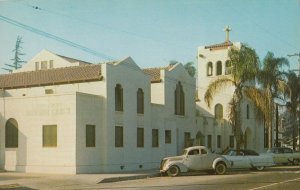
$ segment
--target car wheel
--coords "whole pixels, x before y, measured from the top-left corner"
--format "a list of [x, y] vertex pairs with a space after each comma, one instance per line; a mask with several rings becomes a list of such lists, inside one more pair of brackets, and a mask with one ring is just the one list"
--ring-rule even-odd
[[299, 160], [298, 159], [294, 159], [293, 161], [293, 165], [298, 165], [299, 164]]
[[170, 167], [167, 172], [168, 176], [174, 177], [179, 175], [180, 171], [179, 167], [175, 165], [174, 165]]
[[217, 175], [222, 175], [226, 173], [226, 165], [223, 163], [218, 163], [215, 168], [215, 171]]
[[258, 166], [254, 168], [259, 171], [265, 170], [263, 169], [266, 167], [263, 166]]

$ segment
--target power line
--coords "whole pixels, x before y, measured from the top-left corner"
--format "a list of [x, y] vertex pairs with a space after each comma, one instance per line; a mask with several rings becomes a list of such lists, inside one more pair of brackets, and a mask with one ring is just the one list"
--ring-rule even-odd
[[143, 35], [139, 34], [138, 33], [122, 29], [117, 28], [107, 25], [102, 24], [88, 20], [72, 16], [66, 14], [51, 10], [43, 8], [39, 6], [33, 5], [26, 3], [26, 4], [18, 2], [12, 2], [18, 4], [35, 9], [35, 10], [42, 11], [58, 16], [65, 17], [69, 19], [88, 24], [100, 27], [105, 29], [108, 30], [119, 32], [142, 39], [150, 41], [164, 45], [173, 46], [171, 47], [178, 46], [184, 48], [190, 48], [186, 46], [184, 46], [180, 45], [182, 44], [178, 44], [167, 42], [163, 42], [159, 40]]
[[268, 35], [264, 35], [270, 38], [271, 39], [270, 35], [275, 37], [282, 42], [287, 45], [293, 48], [298, 50], [298, 46], [297, 48], [294, 44], [292, 44], [284, 39], [281, 39], [283, 38], [281, 37], [285, 35], [277, 35], [275, 36], [274, 33], [268, 30], [259, 24], [254, 20], [247, 15], [251, 15], [248, 13], [243, 9], [243, 11], [241, 11], [235, 8], [234, 5], [229, 6], [231, 5], [226, 4], [225, 6], [226, 6], [231, 9], [235, 9], [233, 10], [238, 13], [239, 16], [243, 15], [242, 16], [256, 25], [257, 28], [265, 32], [266, 33], [270, 34]]
[[91, 54], [96, 56], [104, 58], [106, 60], [114, 60], [113, 58], [103, 53], [98, 52], [89, 48], [73, 42], [62, 38], [49, 33], [43, 31], [24, 24], [15, 20], [9, 18], [4, 16], [0, 15], [0, 20], [4, 21], [15, 26], [22, 28], [26, 30], [42, 36], [60, 42], [69, 46], [72, 47], [76, 48]]

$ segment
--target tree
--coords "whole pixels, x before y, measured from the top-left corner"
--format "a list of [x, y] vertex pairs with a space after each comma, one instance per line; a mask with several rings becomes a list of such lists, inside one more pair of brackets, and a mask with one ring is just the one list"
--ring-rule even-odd
[[245, 91], [245, 95], [256, 105], [257, 109], [257, 115], [263, 115], [264, 121], [266, 126], [268, 130], [268, 148], [272, 148], [272, 130], [274, 114], [274, 104], [275, 106], [274, 99], [276, 98], [280, 98], [280, 95], [282, 95], [287, 87], [285, 81], [284, 82], [285, 73], [281, 70], [283, 66], [288, 66], [289, 64], [286, 58], [276, 58], [272, 52], [268, 52], [263, 61], [263, 65], [260, 68], [257, 74], [257, 81], [259, 86], [257, 88], [255, 87], [249, 88]]
[[[196, 73], [196, 68], [194, 66], [194, 62], [190, 61], [191, 62], [186, 62], [188, 63], [184, 64], [184, 67], [187, 71], [191, 77], [194, 77]], [[169, 65], [174, 65], [178, 63], [181, 63], [175, 60], [170, 60], [169, 63]]]
[[286, 91], [289, 100], [287, 104], [287, 107], [290, 112], [292, 116], [293, 135], [293, 150], [297, 149], [296, 148], [296, 144], [297, 128], [297, 113], [299, 105], [300, 93], [300, 84], [299, 79], [294, 71], [289, 71], [286, 76], [287, 76], [287, 84], [288, 90]]
[[241, 105], [244, 98], [243, 93], [244, 89], [248, 88], [249, 84], [254, 82], [255, 77], [259, 66], [259, 60], [255, 50], [244, 44], [243, 44], [240, 49], [233, 47], [229, 50], [228, 54], [229, 60], [232, 66], [232, 71], [231, 75], [220, 76], [215, 80], [210, 83], [204, 97], [205, 101], [210, 108], [211, 101], [213, 101], [213, 97], [223, 89], [227, 87], [233, 86], [234, 88], [233, 96], [230, 102], [229, 107], [229, 121], [231, 124], [236, 141], [236, 148], [239, 153], [242, 142], [242, 130], [241, 109]]
[[21, 44], [23, 43], [22, 41], [22, 37], [18, 36], [17, 39], [15, 47], [14, 51], [13, 49], [14, 54], [14, 58], [10, 59], [14, 62], [11, 64], [4, 64], [9, 67], [11, 68], [1, 68], [10, 72], [12, 72], [13, 69], [17, 69], [21, 68], [21, 63], [26, 62], [22, 60], [21, 60], [20, 56], [25, 54], [23, 53], [21, 53], [21, 48], [22, 50]]
[[196, 68], [194, 66], [194, 62], [187, 62], [184, 66], [184, 67], [187, 71], [191, 77], [194, 77], [196, 73]]

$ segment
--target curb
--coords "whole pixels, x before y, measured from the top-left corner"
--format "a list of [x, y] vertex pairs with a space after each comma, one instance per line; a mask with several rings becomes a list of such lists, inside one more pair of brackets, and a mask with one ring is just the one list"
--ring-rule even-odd
[[158, 177], [162, 174], [158, 173], [154, 173], [156, 174], [152, 174], [138, 175], [132, 176], [116, 177], [106, 178], [97, 183], [97, 184], [104, 183], [110, 183], [124, 181], [132, 180], [141, 179], [149, 178]]

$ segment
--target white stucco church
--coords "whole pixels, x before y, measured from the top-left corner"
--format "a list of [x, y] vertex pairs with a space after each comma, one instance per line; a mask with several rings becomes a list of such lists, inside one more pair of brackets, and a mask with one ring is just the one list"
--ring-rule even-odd
[[[228, 39], [225, 43], [199, 47], [198, 52], [198, 63], [197, 80], [189, 75], [181, 64], [169, 65], [164, 67], [142, 69], [129, 57], [119, 61], [110, 62], [99, 64], [93, 64], [56, 54], [47, 50], [43, 50], [20, 68], [12, 73], [0, 75], [0, 168], [12, 171], [47, 173], [92, 173], [118, 171], [141, 170], [153, 168], [158, 168], [160, 162], [163, 157], [180, 154], [184, 147], [201, 144], [207, 146], [218, 153], [227, 148], [236, 146], [234, 140], [230, 125], [226, 121], [226, 107], [232, 93], [232, 89], [226, 90], [215, 98], [211, 108], [204, 103], [203, 95], [210, 81], [221, 75], [230, 74], [230, 66], [228, 62], [227, 51], [232, 46], [240, 46], [240, 43], [232, 43]], [[261, 151], [263, 143], [263, 129], [252, 111], [253, 107], [245, 101], [244, 119], [248, 121], [246, 126], [242, 126], [245, 134], [245, 147]]]

